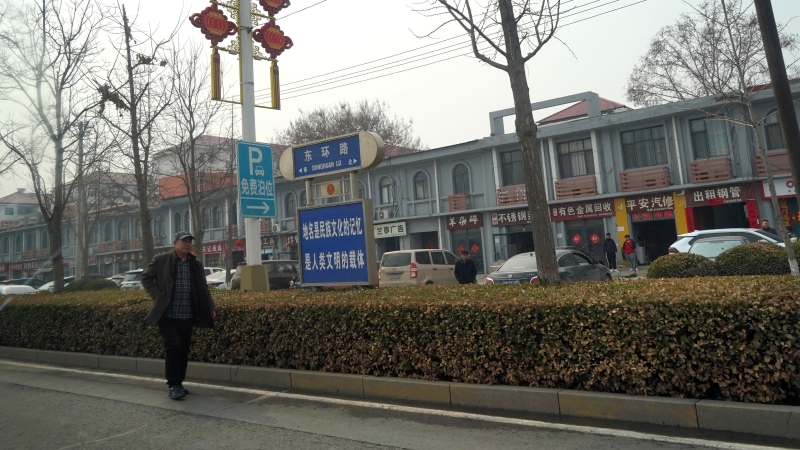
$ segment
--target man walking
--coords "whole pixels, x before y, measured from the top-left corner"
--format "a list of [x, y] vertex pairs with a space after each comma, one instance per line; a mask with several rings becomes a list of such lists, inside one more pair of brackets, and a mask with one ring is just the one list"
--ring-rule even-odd
[[617, 272], [617, 247], [616, 243], [612, 238], [610, 233], [606, 233], [606, 237], [604, 243], [604, 249], [607, 261], [608, 266], [613, 272]]
[[469, 257], [468, 251], [462, 249], [461, 254], [462, 259], [455, 264], [454, 274], [460, 285], [461, 284], [469, 284], [476, 283], [477, 269], [475, 263]]
[[625, 235], [625, 241], [622, 246], [622, 252], [625, 258], [629, 261], [633, 275], [631, 276], [636, 277], [637, 268], [636, 245], [634, 241], [630, 235]]
[[143, 287], [154, 300], [153, 306], [146, 317], [148, 323], [158, 326], [165, 346], [165, 373], [169, 389], [168, 394], [170, 398], [176, 400], [183, 399], [189, 392], [181, 385], [185, 378], [191, 344], [192, 331], [194, 326], [211, 328], [216, 314], [215, 307], [205, 280], [204, 270], [194, 255], [190, 253], [193, 237], [189, 232], [182, 231], [175, 234], [173, 250], [156, 256], [143, 272], [141, 282]]

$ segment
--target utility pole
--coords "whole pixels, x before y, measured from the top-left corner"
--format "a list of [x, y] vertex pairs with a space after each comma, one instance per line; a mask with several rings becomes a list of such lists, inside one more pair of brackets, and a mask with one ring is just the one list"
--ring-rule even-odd
[[[762, 37], [772, 85], [773, 93], [777, 107], [777, 112], [784, 142], [795, 187], [795, 195], [800, 206], [800, 189], [798, 189], [798, 181], [800, 181], [800, 133], [789, 84], [772, 6], [770, 0], [755, 0], [754, 2]], [[769, 164], [766, 159], [764, 164]]]

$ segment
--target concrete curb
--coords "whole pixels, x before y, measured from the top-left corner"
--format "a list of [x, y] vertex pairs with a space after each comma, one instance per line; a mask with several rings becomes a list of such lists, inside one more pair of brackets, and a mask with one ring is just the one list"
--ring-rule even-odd
[[[448, 405], [613, 420], [742, 433], [796, 439], [800, 439], [800, 407], [719, 401], [637, 396], [619, 394], [526, 387], [480, 385], [387, 377], [379, 377], [345, 374], [190, 362], [187, 372], [190, 379], [256, 387], [274, 390], [292, 390], [370, 398], [419, 402], [434, 405]], [[117, 372], [163, 377], [164, 361], [160, 359], [135, 358], [5, 347], [0, 346], [0, 358], [61, 365], [94, 368]]]

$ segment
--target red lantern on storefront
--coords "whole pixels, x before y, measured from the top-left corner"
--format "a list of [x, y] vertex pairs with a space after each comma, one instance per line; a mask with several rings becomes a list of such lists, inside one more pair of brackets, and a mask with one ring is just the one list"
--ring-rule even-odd
[[237, 239], [234, 243], [236, 251], [237, 250], [243, 250], [244, 246], [244, 242], [240, 239]]

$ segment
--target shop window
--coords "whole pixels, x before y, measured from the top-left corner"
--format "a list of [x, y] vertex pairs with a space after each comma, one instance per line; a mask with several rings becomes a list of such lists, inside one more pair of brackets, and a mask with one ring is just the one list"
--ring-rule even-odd
[[293, 218], [295, 217], [297, 205], [296, 204], [296, 198], [295, 193], [291, 192], [287, 193], [284, 199], [284, 204], [285, 214], [286, 218]]
[[2, 254], [8, 254], [10, 251], [10, 244], [9, 239], [8, 237], [4, 237], [2, 242], [2, 246], [0, 247], [2, 250]]
[[578, 177], [595, 174], [593, 154], [591, 139], [583, 139], [560, 143], [557, 146], [561, 177], [566, 178]]
[[454, 194], [468, 194], [471, 192], [469, 170], [465, 164], [459, 164], [454, 167], [453, 173], [453, 178]]
[[125, 220], [124, 220], [118, 223], [118, 235], [120, 240], [128, 240], [129, 238], [129, 226], [127, 221]]
[[784, 144], [782, 135], [782, 131], [776, 111], [772, 111], [766, 118], [764, 127], [765, 131], [767, 150], [779, 150], [784, 148]]
[[414, 196], [415, 200], [422, 200], [430, 198], [430, 190], [429, 179], [427, 173], [421, 171], [414, 175], [413, 179], [414, 189]]
[[690, 121], [690, 125], [692, 137], [692, 143], [694, 151], [695, 159], [705, 159], [714, 157], [727, 155], [729, 150], [726, 132], [726, 122], [723, 120], [714, 120], [699, 119]]
[[667, 148], [663, 126], [658, 126], [621, 133], [622, 146], [626, 169], [641, 168], [667, 164]]
[[112, 223], [108, 222], [104, 226], [103, 238], [104, 242], [109, 242], [113, 240], [113, 227]]
[[211, 226], [211, 213], [209, 208], [208, 207], [204, 207], [202, 208], [201, 209], [201, 216], [202, 220], [201, 222], [204, 230], [209, 229]]
[[505, 152], [500, 154], [501, 173], [503, 186], [511, 186], [524, 184], [524, 176], [522, 162], [521, 151], [519, 150]]
[[163, 221], [163, 216], [159, 214], [158, 213], [153, 220], [153, 225], [154, 235], [157, 237], [164, 236]]
[[223, 225], [223, 218], [222, 209], [219, 205], [215, 205], [212, 210], [212, 228], [221, 228]]
[[4, 214], [7, 216], [13, 216], [14, 214], [14, 207], [12, 206], [6, 206], [4, 209]]
[[392, 204], [393, 198], [393, 180], [389, 177], [382, 177], [379, 183], [379, 191], [380, 195], [379, 200], [382, 205]]
[[173, 219], [174, 233], [176, 233], [183, 230], [182, 216], [181, 212], [178, 211], [173, 214]]
[[364, 181], [359, 180], [358, 182], [359, 196], [361, 199], [367, 198], [367, 188], [366, 183], [362, 182]]

